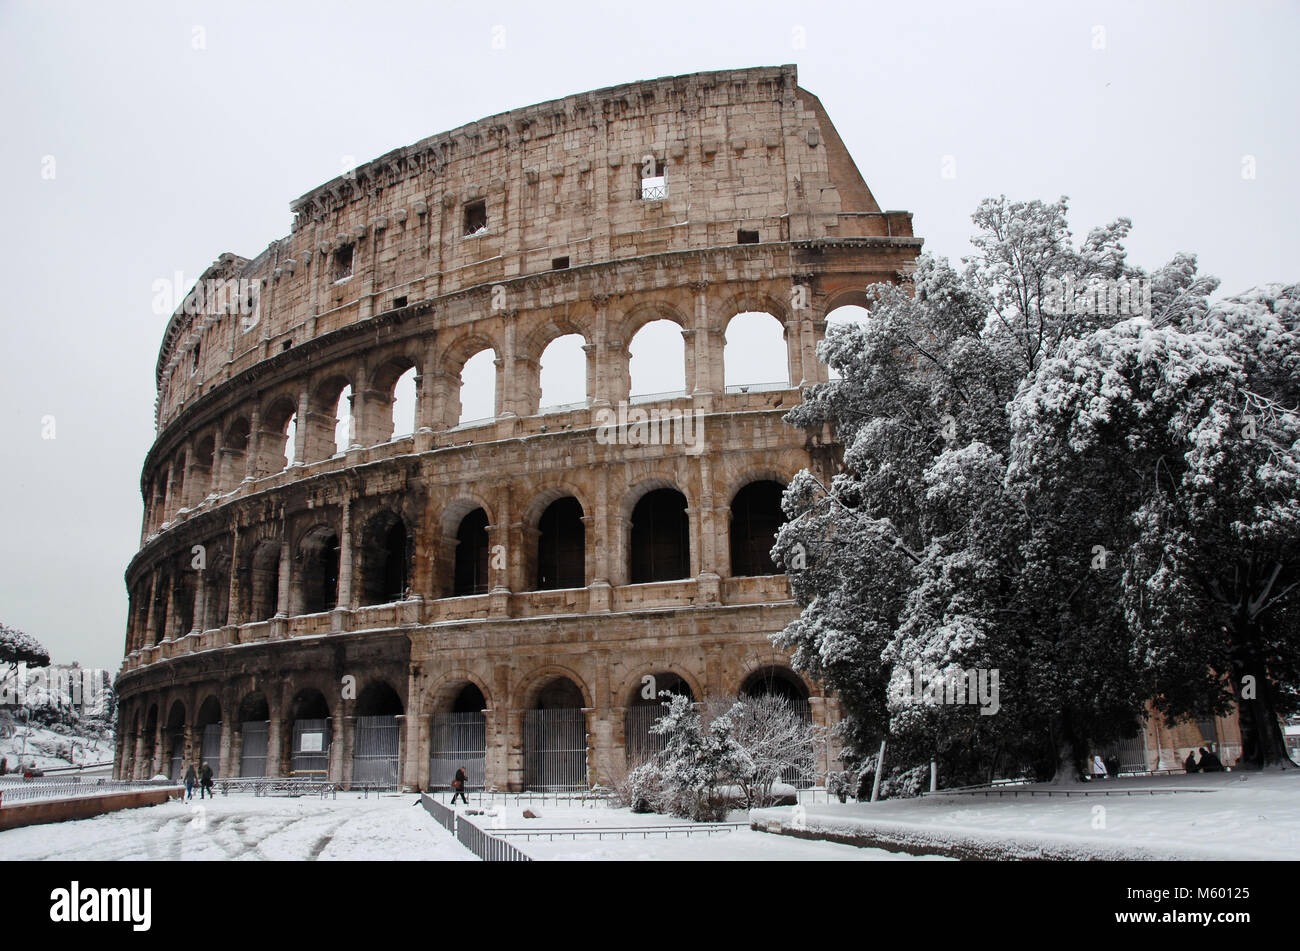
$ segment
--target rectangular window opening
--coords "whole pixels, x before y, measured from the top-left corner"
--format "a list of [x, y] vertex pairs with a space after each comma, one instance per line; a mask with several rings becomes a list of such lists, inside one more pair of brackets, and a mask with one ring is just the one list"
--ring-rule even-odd
[[486, 201], [481, 200], [464, 205], [464, 236], [470, 236], [485, 232], [487, 228]]
[[759, 243], [759, 232], [756, 230], [744, 230], [742, 229], [737, 231], [737, 244], [755, 244]]
[[654, 175], [648, 177], [643, 173], [649, 169], [642, 167], [641, 192], [641, 200], [646, 201], [661, 201], [667, 199], [666, 164], [663, 160], [655, 160]]
[[393, 308], [403, 308], [407, 306], [408, 298], [405, 296], [400, 296], [393, 299]]
[[560, 257], [552, 258], [552, 270], [568, 269], [570, 265], [570, 260], [569, 256], [564, 256]]
[[335, 251], [332, 260], [332, 270], [333, 280], [337, 282], [349, 278], [353, 272], [354, 245], [348, 244]]

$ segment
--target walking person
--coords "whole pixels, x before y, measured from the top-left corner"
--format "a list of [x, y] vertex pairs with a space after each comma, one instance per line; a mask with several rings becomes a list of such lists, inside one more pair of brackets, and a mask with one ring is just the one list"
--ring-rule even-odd
[[200, 769], [200, 796], [201, 800], [205, 798], [205, 791], [208, 798], [215, 798], [213, 786], [213, 772], [211, 766], [205, 761]]
[[458, 795], [466, 806], [468, 801], [465, 791], [467, 776], [465, 769], [461, 766], [457, 771], [452, 781], [453, 795], [451, 802], [451, 806], [455, 803]]
[[184, 782], [187, 802], [192, 799], [192, 792], [197, 780], [197, 775], [194, 765], [190, 762], [184, 775]]

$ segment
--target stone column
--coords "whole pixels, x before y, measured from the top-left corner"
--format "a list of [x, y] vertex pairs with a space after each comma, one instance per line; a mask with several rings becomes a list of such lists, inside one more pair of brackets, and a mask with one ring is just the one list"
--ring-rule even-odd
[[276, 616], [281, 617], [287, 617], [292, 610], [290, 598], [291, 562], [290, 541], [288, 535], [288, 525], [286, 520], [282, 527], [277, 586], [277, 605]]
[[309, 409], [310, 405], [309, 392], [305, 385], [299, 395], [295, 426], [295, 434], [294, 457], [289, 464], [299, 466], [304, 465], [307, 459], [306, 452], [311, 430]]
[[341, 503], [339, 567], [338, 588], [338, 597], [334, 615], [335, 629], [342, 630], [342, 617], [352, 610], [355, 602], [354, 596], [352, 534], [351, 497], [345, 496]]
[[156, 603], [159, 572], [155, 568], [150, 574], [148, 590], [148, 599], [145, 628], [142, 634], [140, 647], [151, 642], [156, 622]]
[[243, 482], [251, 482], [258, 477], [262, 437], [261, 433], [260, 408], [255, 405], [250, 415], [250, 426], [248, 440], [245, 452]]

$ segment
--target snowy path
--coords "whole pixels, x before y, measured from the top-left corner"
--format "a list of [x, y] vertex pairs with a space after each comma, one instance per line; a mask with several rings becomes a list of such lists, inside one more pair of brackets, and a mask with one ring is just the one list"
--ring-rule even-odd
[[[806, 829], [832, 834], [865, 835], [922, 847], [943, 847], [958, 843], [1027, 855], [1044, 848], [1061, 857], [1300, 860], [1300, 771], [1263, 773], [1246, 772], [1125, 778], [1101, 783], [1097, 788], [1135, 795], [1005, 798], [953, 795], [868, 803], [813, 805], [806, 807]], [[794, 812], [789, 807], [755, 811], [754, 816], [759, 822], [789, 826]], [[1157, 795], [1142, 795], [1143, 790], [1157, 790]]]
[[91, 819], [0, 831], [0, 858], [15, 860], [349, 860], [377, 858], [404, 860], [476, 860], [407, 795], [364, 799], [359, 795], [342, 793], [338, 799], [258, 797], [241, 794], [185, 804], [177, 802], [115, 813]]

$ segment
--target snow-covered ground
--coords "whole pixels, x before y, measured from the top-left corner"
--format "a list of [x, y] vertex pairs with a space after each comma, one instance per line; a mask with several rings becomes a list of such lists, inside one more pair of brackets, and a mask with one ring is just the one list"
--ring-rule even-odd
[[[114, 744], [112, 736], [98, 737], [84, 735], [71, 726], [48, 727], [34, 724], [29, 726], [20, 722], [0, 729], [0, 757], [6, 758], [9, 772], [16, 772], [22, 766], [33, 764], [42, 770], [111, 761], [114, 755]], [[3, 735], [11, 730], [11, 735]]]
[[[636, 832], [622, 839], [609, 835], [599, 839], [594, 837], [542, 839], [507, 835], [508, 841], [536, 860], [591, 860], [758, 861], [885, 861], [916, 858], [883, 850], [773, 836], [743, 827], [730, 831], [644, 838]], [[470, 820], [494, 833], [564, 829], [594, 830], [632, 827], [651, 829], [655, 827], [693, 825], [682, 819], [655, 814], [634, 814], [627, 808], [527, 806], [507, 806], [504, 816], [474, 815]], [[748, 813], [738, 810], [728, 817], [729, 821], [748, 822]], [[529, 808], [537, 818], [523, 818], [523, 808]]]
[[[1300, 859], [1300, 771], [1264, 773], [1238, 772], [1108, 780], [1084, 788], [1132, 795], [982, 797], [953, 795], [862, 804], [807, 805], [801, 822], [810, 833], [867, 837], [917, 848], [962, 845], [977, 853], [992, 851], [1011, 856], [1201, 859]], [[756, 822], [769, 827], [797, 828], [794, 808], [775, 808], [751, 813]]]
[[340, 793], [338, 799], [263, 797], [241, 794], [188, 803], [173, 801], [162, 805], [122, 811], [90, 819], [0, 831], [0, 859], [25, 860], [349, 860], [378, 858], [400, 860], [475, 860], [475, 856], [458, 843], [418, 805], [414, 794], [363, 798], [360, 794]]

